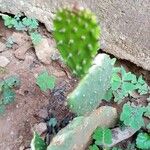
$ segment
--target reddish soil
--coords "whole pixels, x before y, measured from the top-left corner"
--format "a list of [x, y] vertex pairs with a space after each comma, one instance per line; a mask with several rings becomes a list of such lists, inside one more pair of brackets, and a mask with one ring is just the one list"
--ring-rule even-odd
[[[21, 146], [24, 147], [28, 147], [30, 143], [32, 136], [32, 129], [35, 124], [40, 121], [36, 116], [41, 109], [52, 111], [55, 116], [58, 120], [62, 120], [66, 116], [70, 113], [64, 104], [65, 98], [67, 94], [73, 87], [75, 83], [73, 79], [69, 79], [58, 64], [54, 62], [49, 65], [45, 65], [38, 61], [33, 48], [29, 48], [31, 49], [25, 54], [25, 59], [21, 60], [17, 59], [14, 55], [15, 50], [19, 47], [16, 45], [11, 49], [5, 50], [4, 52], [0, 53], [0, 55], [7, 57], [10, 61], [6, 68], [4, 72], [0, 71], [0, 79], [6, 78], [7, 76], [14, 75], [19, 75], [21, 81], [21, 85], [19, 89], [15, 90], [16, 94], [16, 98], [13, 104], [7, 106], [7, 109], [4, 115], [0, 117], [0, 150], [19, 150]], [[57, 80], [57, 86], [56, 84], [57, 89], [64, 89], [63, 93], [58, 91], [52, 94], [49, 92], [43, 93], [36, 84], [36, 80], [35, 76], [45, 69], [51, 74], [56, 76]], [[0, 23], [0, 42], [5, 43], [5, 40], [15, 32], [4, 27], [2, 21]]]

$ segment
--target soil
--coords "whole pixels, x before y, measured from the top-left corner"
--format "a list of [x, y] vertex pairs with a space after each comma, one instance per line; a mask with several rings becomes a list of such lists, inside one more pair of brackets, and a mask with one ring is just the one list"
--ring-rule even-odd
[[[33, 47], [29, 49], [25, 56], [25, 60], [20, 60], [14, 56], [14, 52], [20, 45], [19, 43], [18, 45], [14, 45], [12, 49], [8, 49], [1, 53], [0, 54], [8, 58], [10, 62], [7, 66], [4, 71], [1, 71], [0, 75], [0, 79], [6, 78], [8, 76], [15, 75], [19, 75], [21, 81], [21, 85], [16, 91], [15, 89], [16, 94], [16, 98], [13, 104], [7, 106], [7, 109], [4, 115], [0, 117], [0, 150], [18, 150], [22, 147], [29, 147], [31, 139], [33, 135], [32, 130], [35, 124], [40, 122], [42, 120], [36, 116], [42, 108], [54, 114], [55, 118], [59, 121], [61, 121], [70, 114], [68, 109], [64, 103], [67, 95], [73, 88], [76, 82], [76, 80], [72, 78], [70, 80], [66, 75], [66, 74], [57, 62], [53, 62], [49, 65], [45, 65], [40, 62], [37, 58], [34, 51]], [[36, 84], [36, 76], [45, 69], [51, 74], [56, 76], [57, 80], [56, 88], [53, 92], [49, 92], [43, 93]], [[11, 36], [15, 31], [5, 28], [2, 21], [0, 21], [0, 32], [1, 36], [0, 41], [1, 42], [5, 43], [7, 38]], [[26, 41], [19, 40], [23, 43]]]
[[[21, 39], [20, 44], [16, 44], [10, 49], [0, 52], [0, 54], [8, 58], [10, 62], [4, 70], [0, 72], [0, 79], [6, 78], [7, 76], [14, 75], [19, 75], [21, 82], [21, 86], [15, 90], [16, 94], [16, 98], [14, 103], [7, 106], [7, 109], [4, 115], [0, 117], [0, 150], [23, 150], [29, 147], [33, 134], [33, 128], [36, 124], [40, 122], [44, 122], [53, 115], [57, 119], [59, 123], [59, 129], [63, 127], [72, 119], [74, 115], [69, 111], [65, 104], [66, 97], [69, 92], [73, 90], [73, 89], [77, 83], [76, 79], [72, 77], [67, 68], [62, 67], [60, 61], [55, 61], [48, 65], [41, 63], [38, 59], [32, 46], [25, 54], [24, 59], [20, 59], [16, 58], [14, 54], [17, 48], [21, 49], [22, 43], [27, 42], [31, 42], [26, 39]], [[49, 74], [55, 75], [57, 79], [57, 83], [54, 91], [42, 92], [36, 84], [36, 76], [45, 69], [49, 72]], [[150, 80], [149, 76], [149, 72], [142, 69], [126, 61], [121, 61], [120, 59], [119, 64], [123, 64], [129, 70], [134, 72], [138, 74], [143, 74], [145, 78], [148, 82]], [[6, 39], [16, 32], [16, 31], [6, 28], [3, 24], [2, 20], [0, 20], [0, 42], [6, 43]], [[51, 34], [47, 32], [43, 26], [41, 26], [40, 30], [43, 35], [49, 40]], [[47, 111], [48, 115], [44, 118], [40, 118], [38, 114], [43, 109]]]

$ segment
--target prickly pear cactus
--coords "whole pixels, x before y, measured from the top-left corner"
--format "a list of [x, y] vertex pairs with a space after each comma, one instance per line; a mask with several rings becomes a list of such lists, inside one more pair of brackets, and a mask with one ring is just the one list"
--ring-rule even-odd
[[99, 127], [112, 127], [116, 124], [117, 118], [117, 112], [115, 108], [108, 106], [103, 106], [94, 111], [88, 116], [80, 116], [73, 119], [66, 127], [59, 131], [55, 137], [52, 140], [50, 144], [47, 148], [47, 150], [87, 150], [87, 146], [89, 145], [91, 138], [91, 136], [96, 128]]
[[53, 34], [57, 44], [57, 47], [61, 54], [66, 64], [69, 66], [73, 73], [79, 77], [81, 77], [86, 74], [88, 70], [91, 65], [93, 58], [96, 54], [98, 49], [99, 49], [99, 45], [100, 29], [97, 23], [96, 18], [91, 12], [92, 11], [81, 9], [70, 9], [66, 8], [58, 11], [55, 18], [53, 23], [54, 25], [54, 30]]
[[47, 149], [47, 145], [46, 144], [40, 136], [39, 136], [35, 131], [34, 136], [31, 142], [31, 150], [46, 150]]
[[90, 68], [88, 73], [80, 82], [76, 88], [68, 97], [68, 104], [71, 110], [78, 115], [84, 115], [92, 111], [97, 107], [98, 107], [100, 103], [106, 92], [110, 86], [112, 71], [113, 66], [111, 60], [109, 56], [105, 54], [100, 54], [95, 58], [93, 66]]

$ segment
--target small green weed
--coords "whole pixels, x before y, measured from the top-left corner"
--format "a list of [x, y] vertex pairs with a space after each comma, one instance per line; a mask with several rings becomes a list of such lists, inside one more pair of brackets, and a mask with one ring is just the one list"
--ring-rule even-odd
[[[29, 31], [27, 32], [31, 35], [31, 39], [34, 45], [35, 43], [36, 45], [39, 44], [42, 38], [42, 37], [37, 31], [39, 26], [39, 22], [36, 19], [27, 17], [23, 17], [19, 14], [18, 14], [13, 17], [3, 14], [0, 14], [1, 15], [3, 20], [4, 20], [4, 25], [9, 28], [14, 28], [18, 31]], [[14, 42], [10, 39], [6, 45], [9, 48], [11, 48]]]
[[52, 76], [50, 76], [47, 71], [43, 71], [45, 72], [40, 73], [37, 78], [36, 81], [37, 85], [39, 86], [42, 91], [45, 91], [49, 89], [51, 90], [54, 89], [55, 85], [55, 80], [56, 80], [55, 76], [50, 75]]
[[0, 82], [0, 114], [2, 115], [5, 111], [5, 109], [6, 105], [7, 105], [13, 102], [15, 98], [15, 92], [13, 91], [13, 87], [16, 87], [20, 85], [20, 78], [19, 80], [18, 76], [11, 76], [6, 79], [1, 81]]
[[136, 144], [137, 148], [144, 150], [149, 150], [150, 148], [150, 134], [146, 133], [139, 133], [136, 140]]
[[103, 99], [107, 101], [110, 101], [114, 96], [114, 101], [118, 103], [122, 102], [123, 99], [128, 96], [132, 94], [133, 91], [137, 91], [140, 95], [142, 95], [146, 94], [150, 92], [150, 88], [144, 80], [142, 76], [141, 76], [137, 78], [134, 74], [130, 72], [126, 72], [124, 68], [122, 67], [114, 67], [113, 72], [113, 73], [111, 81], [111, 86], [107, 92]]
[[41, 34], [40, 34], [37, 32], [32, 32], [31, 34], [30, 32], [31, 39], [33, 44], [36, 45], [37, 45], [41, 42], [42, 38]]
[[143, 115], [146, 110], [146, 108], [145, 107], [137, 106], [130, 106], [132, 105], [128, 102], [129, 103], [124, 104], [122, 114], [121, 112], [120, 120], [123, 121], [126, 126], [130, 126], [132, 128], [136, 130], [139, 130], [143, 125], [144, 127], [144, 122]]
[[92, 136], [92, 139], [95, 141], [94, 144], [89, 147], [89, 150], [99, 150], [98, 146], [100, 146], [104, 148], [107, 148], [107, 144], [108, 145], [112, 143], [112, 133], [110, 129], [106, 128], [97, 128], [94, 132]]

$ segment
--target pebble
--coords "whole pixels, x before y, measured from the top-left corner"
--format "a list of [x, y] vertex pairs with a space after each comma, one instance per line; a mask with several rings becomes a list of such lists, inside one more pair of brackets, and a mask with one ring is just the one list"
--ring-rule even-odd
[[52, 45], [50, 45], [48, 40], [45, 38], [43, 38], [41, 42], [39, 44], [35, 45], [34, 46], [36, 54], [36, 55], [41, 62], [47, 65], [51, 63], [52, 59], [50, 58], [54, 56], [56, 51], [53, 43], [50, 44]]
[[4, 56], [0, 56], [0, 67], [6, 67], [10, 62], [10, 60]]
[[47, 130], [47, 126], [46, 123], [42, 122], [38, 124], [35, 124], [35, 125], [32, 130], [33, 131], [37, 132], [39, 135], [40, 135], [46, 131]]

